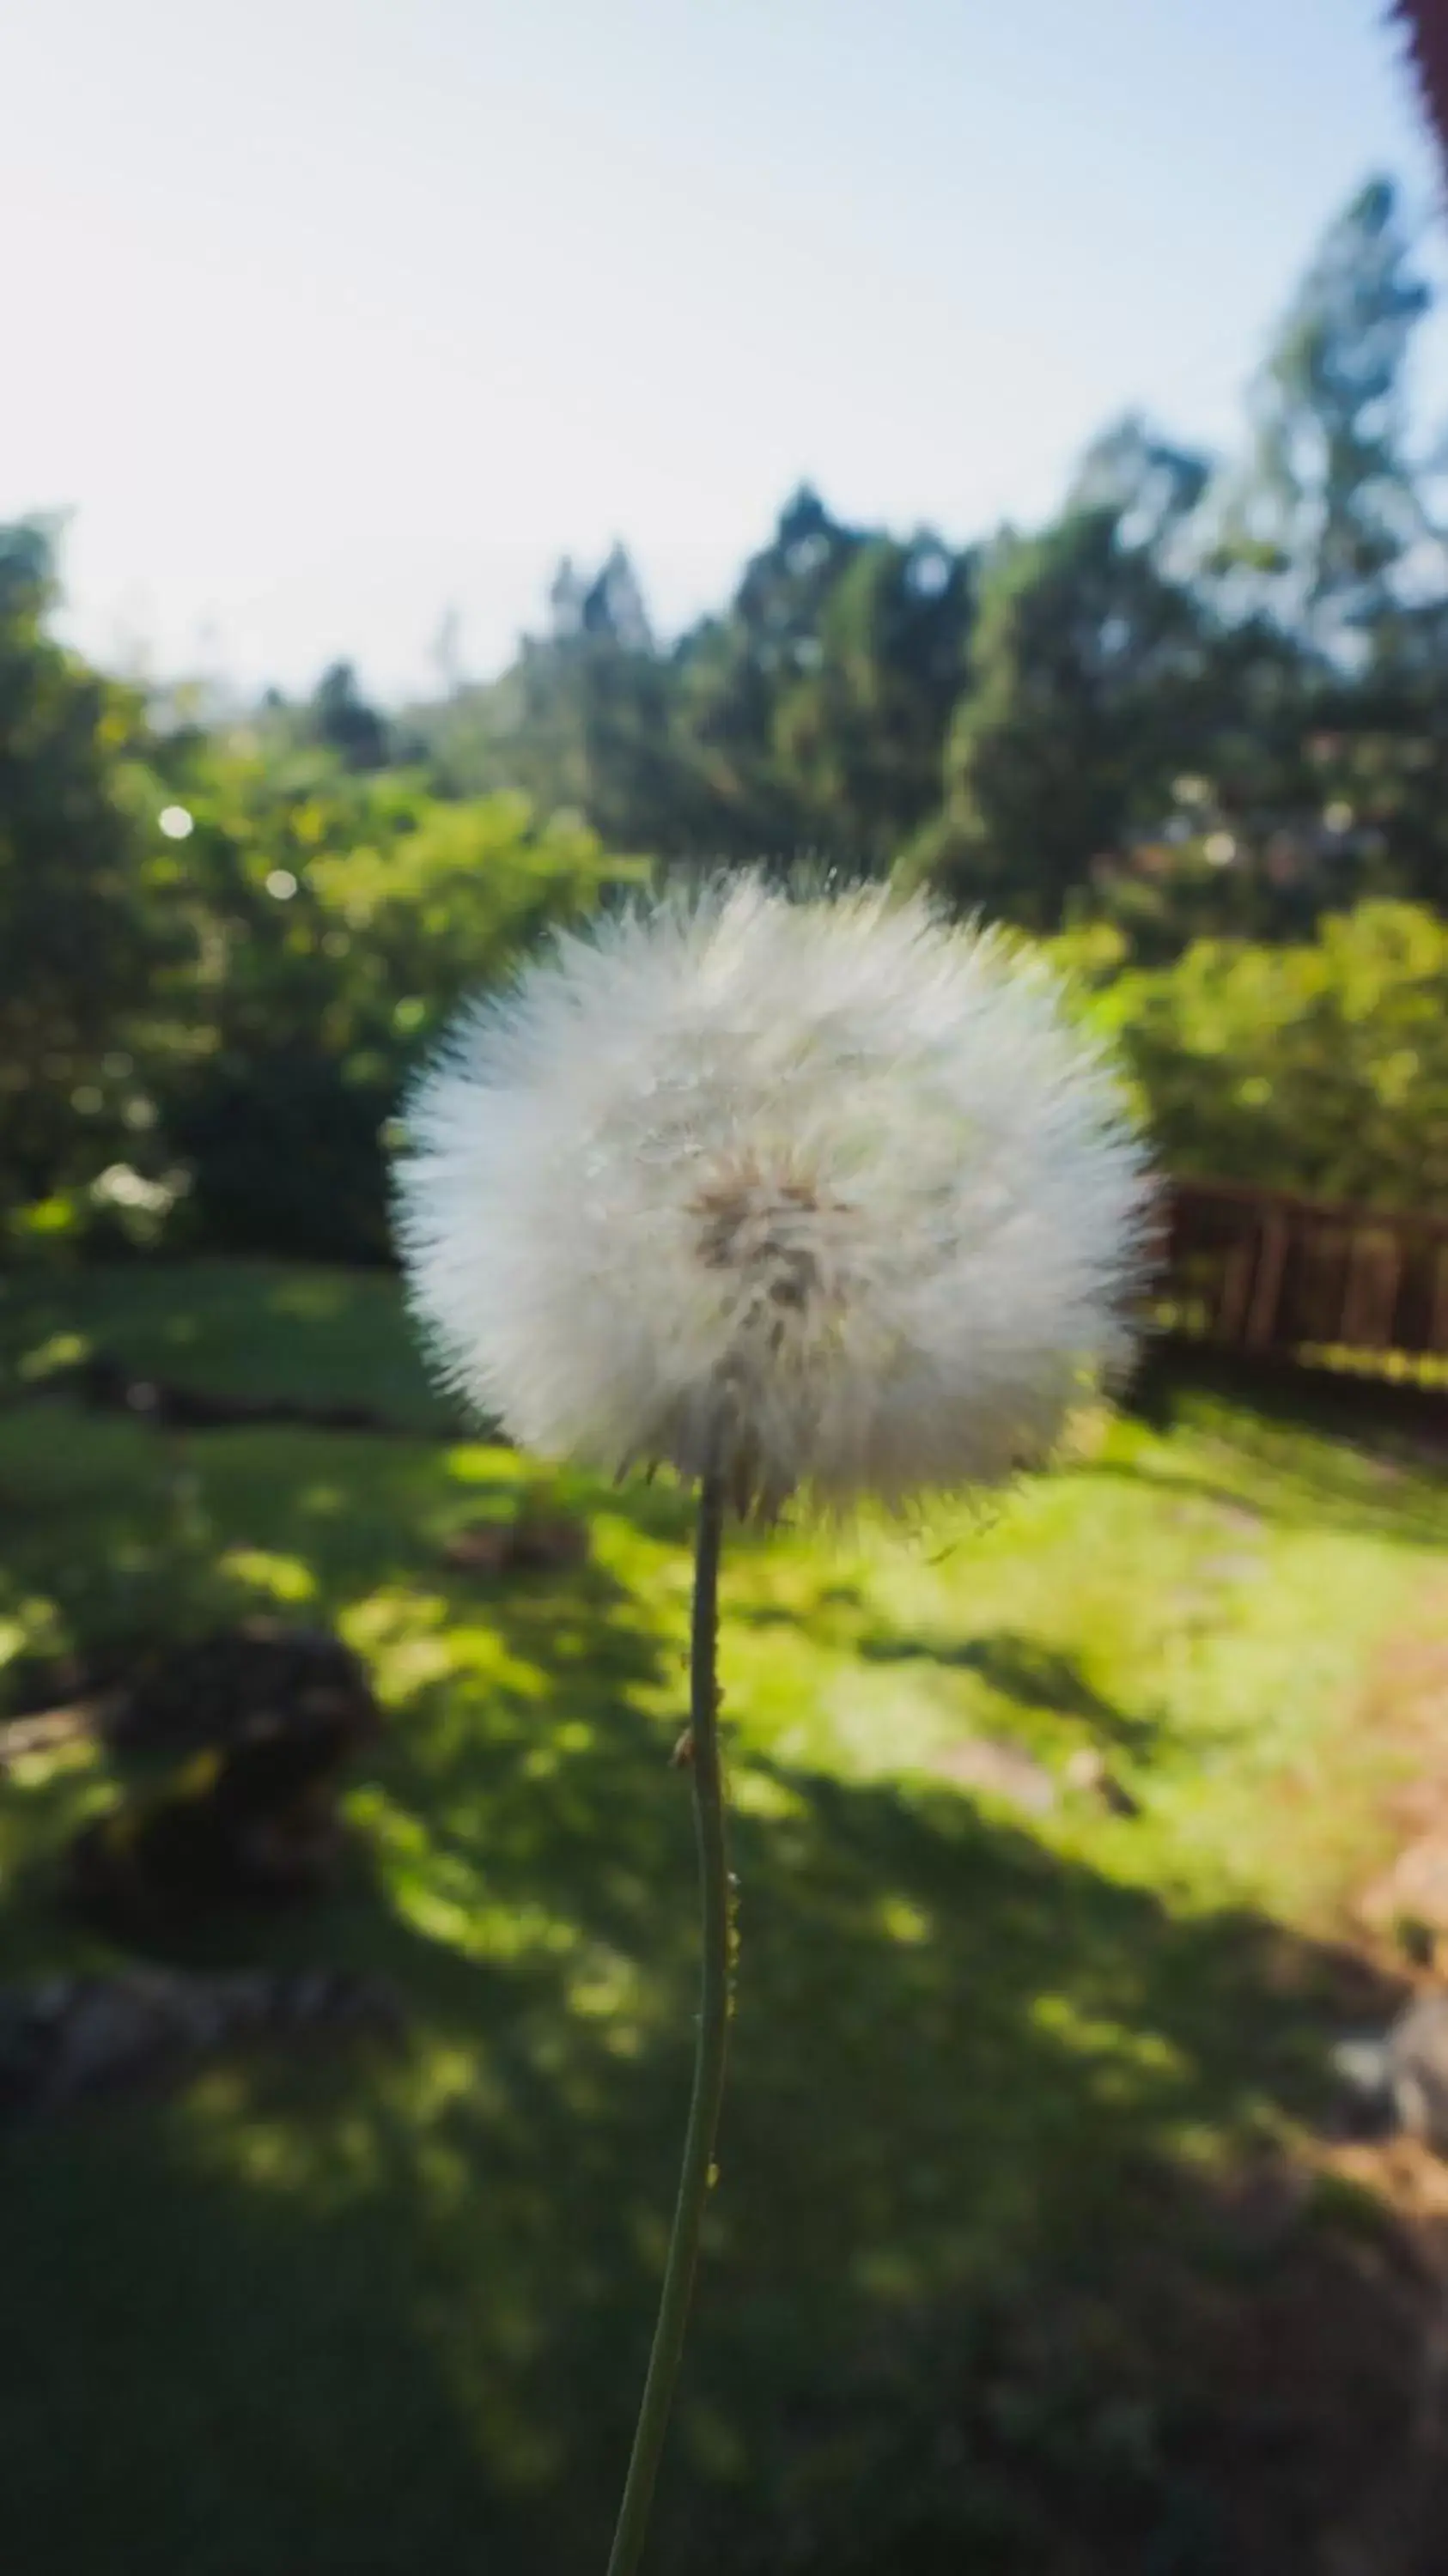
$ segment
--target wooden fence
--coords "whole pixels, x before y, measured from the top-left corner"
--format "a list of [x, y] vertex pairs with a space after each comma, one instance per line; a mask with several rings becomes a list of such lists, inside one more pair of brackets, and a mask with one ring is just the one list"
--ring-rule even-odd
[[1181, 1181], [1171, 1183], [1165, 1211], [1163, 1261], [1155, 1288], [1154, 1319], [1159, 1327], [1244, 1353], [1311, 1363], [1378, 1368], [1435, 1380], [1448, 1356], [1448, 1220], [1370, 1211], [1247, 1186]]

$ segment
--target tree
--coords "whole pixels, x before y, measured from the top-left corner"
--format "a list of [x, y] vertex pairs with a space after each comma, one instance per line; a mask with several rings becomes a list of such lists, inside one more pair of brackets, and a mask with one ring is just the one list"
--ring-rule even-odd
[[948, 738], [943, 806], [907, 855], [905, 873], [964, 909], [981, 903], [1039, 930], [1059, 926], [1071, 898], [1089, 886], [1095, 860], [1118, 849], [1131, 826], [1158, 811], [1191, 747], [1203, 676], [1206, 639], [1202, 613], [1189, 588], [1162, 572], [1150, 543], [1129, 542], [1130, 507], [1119, 495], [1104, 504], [1074, 507], [1041, 537], [1001, 539], [983, 571], [966, 688]]
[[[1448, 549], [1435, 522], [1434, 489], [1441, 460], [1416, 453], [1409, 432], [1406, 371], [1414, 334], [1430, 303], [1391, 183], [1377, 178], [1361, 190], [1332, 225], [1290, 305], [1252, 392], [1250, 449], [1244, 464], [1219, 480], [1214, 544], [1202, 553], [1198, 584], [1226, 630], [1219, 738], [1193, 766], [1209, 767], [1248, 824], [1234, 833], [1239, 851], [1271, 852], [1323, 908], [1357, 888], [1443, 902], [1448, 895]], [[1259, 905], [1254, 925], [1262, 930], [1292, 926]], [[1266, 696], [1250, 684], [1267, 668], [1275, 675]]]
[[98, 675], [47, 632], [56, 593], [53, 529], [39, 520], [0, 528], [0, 1093], [0, 1192], [9, 1207], [45, 1196], [62, 1181], [89, 1179], [114, 1156], [132, 1121], [148, 1114], [126, 1043], [129, 1016], [143, 1007], [174, 938], [164, 903], [171, 867], [139, 765], [148, 743], [138, 695]]
[[1415, 270], [1393, 183], [1378, 177], [1364, 186], [1330, 227], [1291, 303], [1252, 392], [1252, 440], [1246, 466], [1228, 482], [1218, 569], [1247, 597], [1329, 656], [1370, 650], [1374, 632], [1403, 602], [1428, 556], [1440, 586], [1447, 557], [1424, 507], [1422, 467], [1409, 452], [1405, 372], [1413, 336], [1431, 303], [1430, 289]]
[[704, 620], [682, 640], [675, 657], [677, 731], [686, 782], [682, 813], [686, 835], [700, 855], [787, 865], [811, 845], [812, 807], [780, 712], [798, 686], [816, 674], [822, 657], [821, 624], [835, 586], [866, 540], [834, 519], [816, 493], [802, 486], [783, 508], [770, 542], [747, 563], [729, 606], [720, 616]]
[[676, 764], [671, 737], [668, 663], [654, 642], [641, 587], [625, 550], [616, 546], [594, 576], [583, 575], [565, 558], [550, 589], [550, 629], [542, 636], [524, 638], [516, 664], [491, 693], [474, 698], [471, 711], [478, 749], [488, 746], [474, 773], [492, 785], [522, 792], [540, 809], [581, 815], [607, 841], [654, 849], [665, 845], [677, 797]]
[[903, 544], [882, 535], [867, 537], [844, 561], [819, 610], [817, 650], [781, 691], [770, 730], [776, 768], [796, 804], [801, 834], [811, 847], [853, 869], [883, 874], [938, 802], [944, 734], [965, 679], [965, 654], [973, 603], [973, 561], [953, 554], [928, 531]]
[[353, 666], [348, 661], [338, 661], [325, 670], [313, 693], [304, 726], [304, 736], [335, 751], [348, 768], [362, 773], [386, 767], [389, 755], [388, 727], [380, 714], [361, 695]]
[[1146, 552], [1157, 562], [1178, 558], [1178, 570], [1192, 562], [1191, 533], [1211, 480], [1211, 459], [1161, 437], [1139, 414], [1129, 413], [1106, 429], [1088, 448], [1068, 491], [1067, 510], [1112, 512], [1122, 544]]

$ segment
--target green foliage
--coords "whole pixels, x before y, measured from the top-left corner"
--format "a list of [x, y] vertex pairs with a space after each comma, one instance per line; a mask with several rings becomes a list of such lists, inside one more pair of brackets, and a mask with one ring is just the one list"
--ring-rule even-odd
[[541, 820], [517, 793], [442, 804], [416, 774], [377, 767], [384, 742], [345, 665], [327, 674], [303, 717], [271, 700], [250, 726], [216, 729], [147, 713], [139, 697], [90, 671], [47, 632], [55, 593], [50, 537], [39, 525], [0, 530], [0, 1190], [0, 1224], [11, 1256], [163, 1240], [353, 1260], [387, 1255], [386, 1137], [412, 1069], [464, 995], [494, 986], [548, 925], [581, 916], [642, 865], [611, 857], [578, 816]]
[[51, 639], [45, 628], [54, 597], [52, 537], [38, 522], [0, 531], [0, 1207], [49, 1197], [92, 1174], [122, 1148], [133, 1121], [147, 1116], [121, 1032], [174, 943], [166, 905], [170, 872], [159, 854], [148, 864], [138, 820], [138, 762], [147, 748], [143, 712], [137, 695], [101, 678]]
[[385, 1137], [410, 1073], [463, 995], [493, 986], [548, 924], [578, 916], [640, 867], [609, 857], [577, 818], [540, 822], [517, 794], [443, 805], [408, 773], [376, 772], [275, 722], [213, 737], [192, 727], [143, 736], [139, 708], [46, 640], [43, 548], [19, 531], [0, 570], [0, 756], [0, 1074], [9, 1110], [0, 1151], [0, 1186], [13, 1250], [118, 1236], [338, 1258], [383, 1258], [387, 1248]]
[[1118, 1039], [1140, 1087], [1159, 1154], [1169, 1171], [1279, 1186], [1355, 1203], [1448, 1215], [1448, 925], [1421, 907], [1375, 901], [1324, 921], [1313, 944], [1277, 947], [1202, 940], [1168, 968], [1112, 974], [1112, 958], [1088, 938], [1063, 943], [1063, 962], [1083, 961], [1103, 987], [1095, 1007], [1099, 1022]]
[[562, 818], [541, 826], [517, 795], [442, 806], [409, 777], [344, 775], [312, 753], [278, 764], [258, 745], [209, 746], [194, 760], [188, 786], [195, 827], [189, 887], [195, 941], [190, 972], [176, 984], [168, 1053], [158, 1064], [162, 1132], [194, 1173], [188, 1209], [192, 1235], [221, 1249], [262, 1248], [327, 1259], [383, 1258], [387, 1247], [385, 1126], [398, 1112], [407, 1079], [463, 996], [494, 986], [546, 926], [578, 916], [638, 869], [606, 857], [588, 827]]

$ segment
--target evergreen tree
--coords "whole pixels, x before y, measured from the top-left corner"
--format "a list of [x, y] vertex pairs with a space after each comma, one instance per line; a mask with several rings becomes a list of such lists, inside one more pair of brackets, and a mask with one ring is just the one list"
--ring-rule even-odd
[[955, 556], [928, 532], [903, 545], [884, 536], [871, 536], [846, 559], [820, 611], [817, 655], [781, 693], [771, 730], [776, 763], [797, 804], [804, 838], [850, 867], [886, 871], [938, 802], [945, 731], [964, 682], [973, 590], [972, 559]]
[[385, 768], [389, 757], [388, 727], [380, 714], [361, 695], [353, 666], [344, 660], [330, 665], [316, 685], [304, 724], [305, 736], [335, 751], [348, 769], [363, 772]]
[[614, 846], [658, 848], [666, 837], [675, 795], [667, 662], [655, 645], [640, 584], [626, 552], [617, 545], [591, 579], [564, 559], [551, 587], [549, 632], [524, 641], [515, 668], [496, 694], [496, 777], [546, 809], [579, 813]]
[[1150, 546], [1127, 542], [1128, 510], [1120, 502], [1075, 508], [1039, 538], [1003, 538], [983, 572], [967, 687], [949, 736], [943, 808], [917, 839], [905, 867], [958, 907], [986, 906], [1042, 930], [1059, 926], [1071, 897], [1090, 883], [1093, 862], [1118, 849], [1131, 824], [1154, 813], [1191, 747], [1204, 672], [1206, 639], [1202, 614], [1190, 591], [1161, 571]]
[[1374, 632], [1412, 592], [1415, 570], [1433, 556], [1440, 585], [1445, 561], [1425, 513], [1422, 470], [1409, 453], [1405, 372], [1414, 333], [1432, 302], [1426, 282], [1416, 273], [1394, 186], [1380, 177], [1364, 187], [1330, 227], [1291, 303], [1252, 392], [1252, 443], [1246, 467], [1228, 489], [1220, 564], [1248, 604], [1261, 606], [1328, 655], [1370, 648]]

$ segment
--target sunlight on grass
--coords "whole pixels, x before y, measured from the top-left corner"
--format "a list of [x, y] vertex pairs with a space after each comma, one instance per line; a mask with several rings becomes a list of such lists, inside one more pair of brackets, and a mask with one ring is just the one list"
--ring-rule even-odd
[[[28, 2372], [0, 2439], [0, 2476], [52, 2539], [35, 2576], [93, 2566], [102, 2493], [108, 2554], [144, 2529], [158, 2562], [213, 2576], [295, 2564], [303, 2519], [317, 2576], [446, 2562], [481, 2513], [498, 2565], [574, 2565], [607, 2516], [648, 2323], [687, 2078], [695, 1973], [687, 1784], [669, 1760], [685, 1712], [689, 1510], [667, 1485], [608, 1492], [481, 1442], [252, 1428], [172, 1438], [47, 1397], [0, 1411], [0, 1491], [10, 1508], [0, 1599], [0, 1683], [16, 1695], [39, 1655], [196, 1634], [259, 1611], [333, 1626], [368, 1660], [387, 1726], [346, 1801], [355, 1854], [324, 1909], [217, 1935], [225, 1956], [342, 1963], [388, 1976], [411, 2025], [401, 2056], [230, 2063], [165, 2099], [13, 2142], [6, 2291]], [[1215, 2159], [1302, 2116], [1331, 2034], [1330, 1965], [1315, 1947], [1380, 1851], [1394, 1753], [1358, 1720], [1374, 1658], [1423, 1601], [1448, 1530], [1448, 1485], [1421, 1464], [1186, 1394], [1167, 1428], [1093, 1413], [1059, 1467], [1001, 1504], [827, 1545], [795, 1532], [730, 1547], [721, 1653], [744, 1948], [734, 2079], [709, 2223], [708, 2294], [680, 2447], [710, 2494], [775, 2476], [776, 2428], [833, 2357], [873, 2350], [886, 2322], [1036, 2284], [1052, 2262], [1108, 2270], [1122, 2226], [1155, 2223], [1126, 2177], [1159, 2154]], [[346, 1393], [367, 1401], [367, 1334], [398, 1367], [390, 1286], [216, 1268], [83, 1288], [96, 1346], [154, 1350], [189, 1313], [196, 1353], [226, 1353], [243, 1311], [352, 1336]], [[115, 1785], [88, 1746], [22, 1760], [0, 1778], [0, 1936], [17, 1971], [103, 1957], [56, 1904], [64, 1841]], [[104, 2483], [62, 2494], [45, 2474], [39, 2425], [79, 2341], [109, 2378], [116, 2455]], [[587, 1522], [587, 1560], [554, 1573], [466, 1574], [445, 1553], [459, 1531], [539, 1504]], [[1130, 1796], [1120, 1813], [1074, 1784], [1090, 1752]], [[693, 2565], [666, 2541], [662, 2576]]]
[[363, 1403], [401, 1426], [436, 1435], [456, 1422], [455, 1411], [430, 1387], [391, 1278], [385, 1273], [298, 1268], [267, 1261], [199, 1260], [174, 1264], [137, 1263], [52, 1276], [43, 1273], [0, 1280], [0, 1381], [24, 1384], [99, 1352], [144, 1376], [168, 1378], [204, 1394], [277, 1397], [313, 1404]]
[[307, 1563], [293, 1555], [284, 1555], [256, 1547], [236, 1546], [223, 1550], [216, 1561], [220, 1573], [279, 1605], [296, 1606], [313, 1599], [316, 1591], [316, 1581]]

